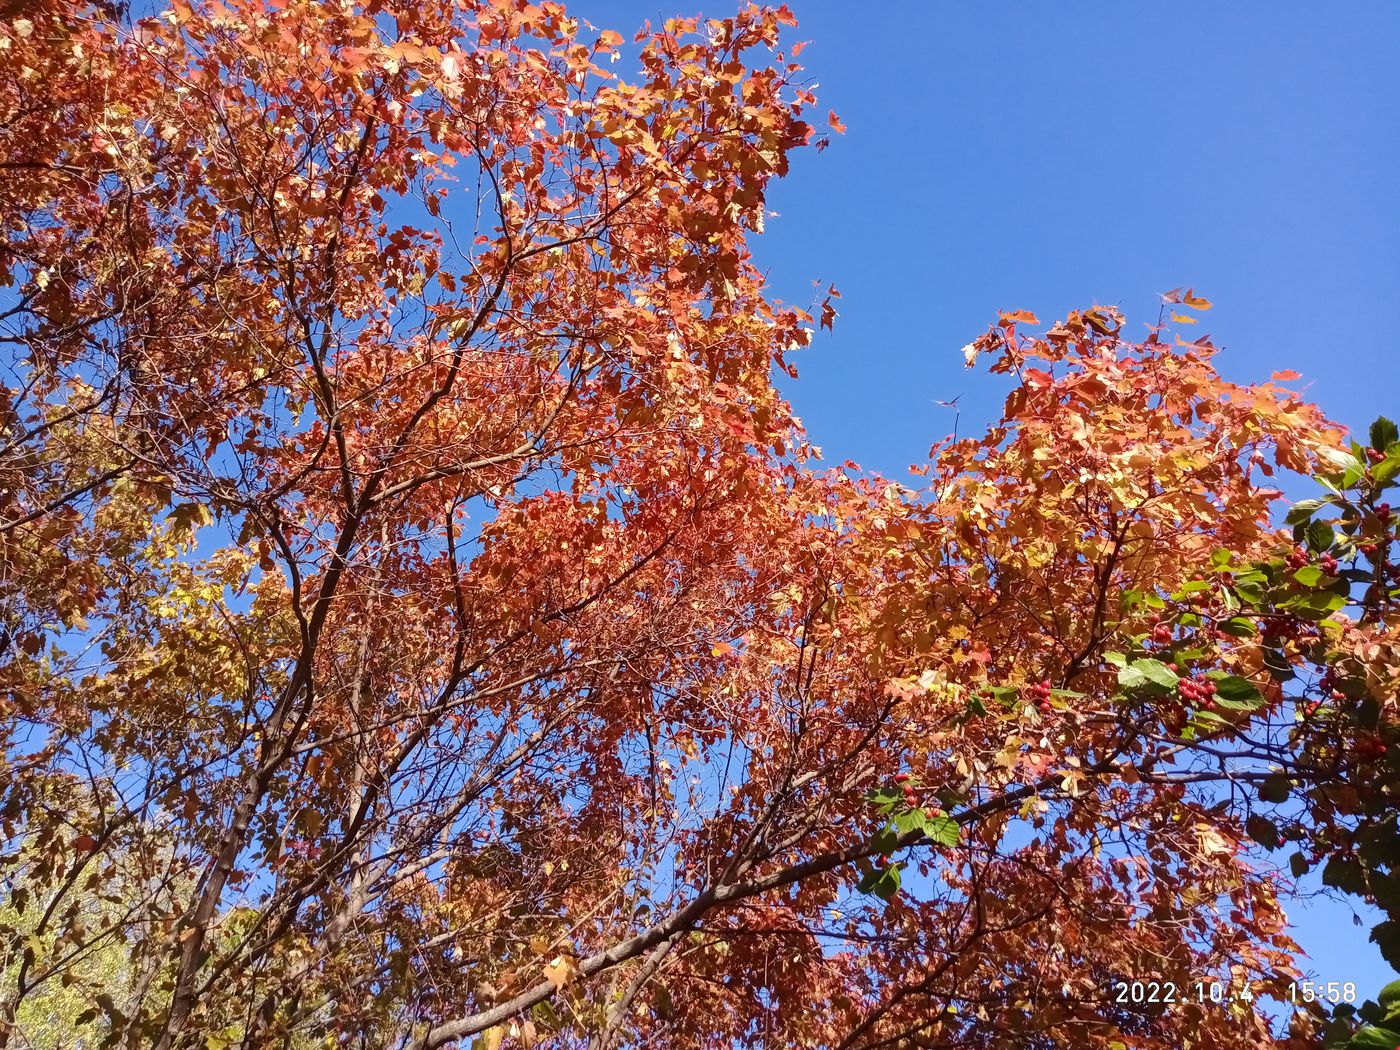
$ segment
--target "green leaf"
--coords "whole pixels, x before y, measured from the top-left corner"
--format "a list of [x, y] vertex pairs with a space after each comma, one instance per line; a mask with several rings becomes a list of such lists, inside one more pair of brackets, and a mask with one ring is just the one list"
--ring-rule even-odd
[[1246, 832], [1254, 841], [1269, 849], [1276, 849], [1282, 843], [1278, 828], [1275, 822], [1259, 814], [1253, 814], [1246, 819]]
[[1290, 526], [1299, 524], [1307, 521], [1323, 506], [1330, 502], [1330, 498], [1324, 497], [1300, 500], [1291, 507], [1285, 518], [1285, 523]]
[[896, 863], [885, 868], [873, 870], [865, 875], [857, 885], [857, 890], [863, 893], [872, 894], [888, 902], [898, 893], [901, 883], [900, 866]]
[[1009, 707], [1014, 707], [1018, 702], [1020, 693], [1017, 688], [1009, 686], [997, 686], [992, 688], [992, 694], [995, 699], [1004, 706]]
[[1306, 534], [1306, 541], [1308, 548], [1316, 552], [1322, 552], [1331, 548], [1335, 541], [1335, 535], [1333, 527], [1329, 522], [1316, 521], [1309, 525]]
[[1256, 634], [1256, 629], [1253, 621], [1246, 617], [1234, 617], [1218, 624], [1220, 630], [1235, 637], [1247, 637]]
[[1244, 603], [1251, 605], [1258, 605], [1262, 603], [1264, 596], [1264, 587], [1258, 583], [1237, 581], [1232, 592]]
[[1369, 434], [1371, 447], [1383, 451], [1400, 439], [1400, 430], [1395, 423], [1386, 417], [1380, 416], [1370, 426]]
[[1352, 453], [1344, 450], [1323, 447], [1318, 449], [1318, 456], [1339, 471], [1344, 471], [1351, 467], [1361, 465]]
[[1288, 610], [1310, 619], [1319, 620], [1344, 607], [1348, 601], [1348, 595], [1327, 590], [1297, 596], [1281, 603], [1279, 608]]
[[560, 1017], [550, 1001], [547, 999], [537, 1003], [532, 1007], [531, 1012], [535, 1019], [551, 1027], [557, 1027], [560, 1023]]
[[887, 854], [896, 848], [899, 836], [899, 830], [895, 823], [887, 823], [871, 839], [871, 846], [882, 854]]
[[1315, 587], [1326, 577], [1321, 568], [1314, 566], [1304, 566], [1293, 573], [1293, 578], [1299, 583], [1308, 587]]
[[1127, 663], [1127, 658], [1123, 653], [1117, 652], [1107, 652], [1103, 654], [1103, 662], [1119, 668], [1125, 667]]
[[945, 847], [954, 847], [960, 842], [960, 826], [956, 820], [944, 814], [934, 818], [925, 818], [924, 833], [934, 844]]
[[667, 1020], [674, 1016], [675, 1011], [672, 995], [666, 987], [661, 985], [655, 985], [653, 992], [653, 1007], [658, 1019]]
[[1265, 668], [1276, 681], [1282, 682], [1289, 681], [1296, 677], [1297, 673], [1284, 655], [1278, 649], [1265, 649], [1263, 656], [1263, 663]]
[[1400, 1034], [1392, 1030], [1373, 1026], [1368, 1026], [1359, 1030], [1344, 1046], [1349, 1050], [1394, 1050], [1400, 1042]]
[[1378, 1002], [1388, 1015], [1400, 1009], [1400, 979], [1386, 985], [1380, 992], [1377, 997]]
[[1400, 474], [1400, 450], [1389, 453], [1384, 460], [1374, 466], [1372, 470], [1372, 477], [1377, 484], [1384, 485]]
[[1226, 706], [1247, 709], [1252, 709], [1263, 703], [1263, 696], [1255, 685], [1246, 678], [1213, 671], [1209, 676], [1217, 685], [1216, 700]]
[[1208, 732], [1226, 724], [1226, 720], [1214, 711], [1198, 710], [1192, 714], [1192, 725]]
[[1142, 690], [1159, 694], [1169, 692], [1177, 687], [1180, 677], [1159, 661], [1148, 659], [1136, 659], [1119, 672], [1118, 679], [1120, 687], [1126, 690]]
[[1383, 957], [1392, 968], [1400, 970], [1400, 923], [1395, 920], [1387, 920], [1375, 925], [1370, 935], [1370, 940], [1378, 946]]
[[868, 802], [882, 808], [888, 808], [902, 801], [903, 796], [901, 791], [891, 788], [877, 788], [868, 792], [866, 797]]
[[1346, 892], [1359, 895], [1365, 892], [1367, 883], [1363, 867], [1357, 859], [1341, 856], [1332, 856], [1324, 867], [1322, 875], [1323, 884], [1335, 887]]
[[925, 821], [922, 808], [912, 808], [896, 814], [893, 820], [893, 826], [901, 837], [911, 832], [922, 831]]
[[1264, 779], [1260, 784], [1259, 795], [1262, 801], [1278, 804], [1287, 801], [1291, 790], [1291, 785], [1288, 777], [1282, 773], [1274, 773]]

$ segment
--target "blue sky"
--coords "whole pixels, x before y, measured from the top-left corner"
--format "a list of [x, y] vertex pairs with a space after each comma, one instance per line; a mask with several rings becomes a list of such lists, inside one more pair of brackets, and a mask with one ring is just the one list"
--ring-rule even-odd
[[[823, 109], [834, 108], [850, 129], [822, 154], [806, 153], [770, 198], [776, 217], [754, 249], [779, 295], [802, 305], [811, 300], [812, 281], [835, 282], [843, 294], [837, 328], [797, 360], [803, 378], [786, 389], [815, 440], [836, 463], [847, 458], [891, 475], [922, 459], [953, 422], [934, 402], [961, 395], [961, 432], [978, 432], [994, 418], [1006, 388], [992, 376], [964, 370], [958, 349], [1005, 308], [1029, 308], [1044, 320], [1096, 302], [1120, 304], [1134, 329], [1157, 316], [1157, 292], [1187, 284], [1216, 302], [1199, 327], [1226, 349], [1216, 363], [1234, 381], [1263, 380], [1275, 369], [1296, 368], [1310, 397], [1353, 430], [1399, 411], [1389, 313], [1400, 300], [1400, 86], [1392, 69], [1400, 42], [1400, 5], [1391, 0], [1353, 0], [1332, 6], [1283, 0], [1219, 3], [1004, 2], [789, 0]], [[1354, 980], [1367, 995], [1393, 976], [1344, 904], [1293, 905], [1297, 935], [1321, 980]], [[647, 18], [731, 12], [735, 4], [656, 0], [573, 0], [569, 11], [627, 36]]]

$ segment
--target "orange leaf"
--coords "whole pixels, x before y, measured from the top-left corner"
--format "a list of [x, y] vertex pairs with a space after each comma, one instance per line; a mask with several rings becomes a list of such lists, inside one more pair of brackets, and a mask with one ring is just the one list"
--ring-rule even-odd
[[621, 34], [613, 30], [604, 30], [600, 33], [599, 42], [601, 46], [612, 48], [620, 46], [623, 42], [623, 38]]
[[577, 971], [577, 967], [573, 959], [563, 955], [559, 955], [543, 967], [543, 975], [557, 990], [561, 989], [570, 981]]
[[829, 111], [828, 122], [831, 128], [838, 133], [844, 133], [847, 129], [846, 125], [842, 123], [836, 113], [833, 111]]
[[1301, 378], [1301, 374], [1294, 370], [1288, 369], [1273, 372], [1270, 378], [1274, 381], [1282, 381], [1284, 382], [1297, 380]]

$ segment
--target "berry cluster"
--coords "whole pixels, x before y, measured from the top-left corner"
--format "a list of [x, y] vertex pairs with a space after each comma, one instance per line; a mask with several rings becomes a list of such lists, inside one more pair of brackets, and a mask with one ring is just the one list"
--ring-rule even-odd
[[1355, 745], [1355, 751], [1358, 757], [1364, 761], [1374, 761], [1383, 757], [1388, 751], [1387, 745], [1379, 736], [1372, 734], [1367, 734], [1359, 737]]
[[[904, 802], [911, 811], [920, 808], [918, 789], [913, 782], [911, 774], [904, 772], [895, 775], [894, 781], [901, 786]], [[932, 819], [942, 815], [941, 809], [936, 806], [923, 808], [924, 815], [928, 818]]]
[[1345, 700], [1345, 694], [1337, 688], [1334, 668], [1328, 668], [1319, 679], [1318, 686], [1323, 695], [1335, 700]]
[[1261, 620], [1259, 630], [1262, 639], [1268, 643], [1275, 644], [1297, 638], [1306, 632], [1305, 626], [1297, 617], [1289, 615], [1275, 615]]
[[1189, 677], [1182, 677], [1178, 685], [1178, 692], [1184, 702], [1195, 703], [1204, 710], [1215, 711], [1218, 705], [1214, 699], [1218, 687], [1214, 681], [1208, 678], [1196, 679]]
[[1041, 713], [1047, 713], [1052, 710], [1050, 699], [1052, 688], [1051, 684], [1047, 679], [1036, 683], [1030, 687], [1030, 693]]
[[[1383, 561], [1388, 553], [1391, 536], [1391, 525], [1394, 515], [1392, 508], [1388, 503], [1381, 503], [1374, 508], [1374, 514], [1381, 528], [1381, 533], [1376, 539], [1358, 545], [1358, 550], [1369, 559], [1375, 562]], [[1389, 574], [1394, 578], [1395, 573], [1393, 569]]]

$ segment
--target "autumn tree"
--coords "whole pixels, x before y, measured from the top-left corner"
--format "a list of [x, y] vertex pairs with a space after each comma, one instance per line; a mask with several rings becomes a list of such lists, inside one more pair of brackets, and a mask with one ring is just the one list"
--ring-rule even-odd
[[[0, 1044], [22, 1047], [34, 1003], [62, 988], [113, 1047], [759, 1046], [1186, 1047], [1311, 1045], [1321, 1014], [1300, 1010], [1279, 1037], [1264, 1006], [1298, 974], [1261, 807], [1312, 798], [1295, 837], [1345, 852], [1327, 805], [1357, 768], [1296, 727], [1309, 697], [1284, 682], [1301, 665], [1371, 658], [1376, 619], [1348, 620], [1329, 568], [1274, 526], [1276, 469], [1313, 473], [1347, 453], [1338, 429], [1280, 382], [1237, 387], [1216, 374], [1209, 340], [1175, 340], [1161, 323], [1133, 343], [1113, 309], [1084, 310], [1032, 337], [1033, 317], [1007, 313], [966, 351], [1012, 381], [1003, 417], [984, 438], [941, 444], [907, 485], [820, 463], [772, 379], [835, 313], [830, 298], [802, 309], [773, 299], [747, 247], [791, 151], [820, 142], [782, 7], [644, 29], [630, 43], [547, 4], [505, 0], [179, 3], [130, 25], [109, 8], [50, 0], [0, 28], [0, 345], [6, 346], [0, 449], [0, 711], [4, 727]], [[1145, 1002], [1114, 990], [1133, 979], [1175, 985], [1177, 1002]], [[1337, 691], [1362, 703], [1361, 670], [1333, 672]], [[1196, 997], [1213, 980], [1232, 993], [1224, 1004]]]

